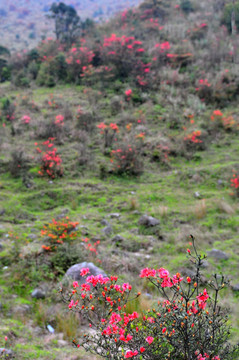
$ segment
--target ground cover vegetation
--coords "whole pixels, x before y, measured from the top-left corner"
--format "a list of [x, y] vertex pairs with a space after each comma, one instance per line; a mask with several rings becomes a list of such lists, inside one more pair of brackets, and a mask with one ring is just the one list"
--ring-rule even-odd
[[[0, 349], [0, 357], [15, 357], [19, 359], [125, 359], [238, 359], [232, 348], [238, 340], [238, 282], [239, 167], [238, 158], [239, 133], [238, 83], [239, 39], [237, 23], [237, 2], [155, 1], [148, 0], [138, 7], [121, 13], [109, 21], [98, 25], [91, 23], [78, 33], [69, 28], [69, 34], [61, 34], [43, 41], [36, 48], [10, 56], [6, 48], [0, 48], [0, 208]], [[86, 283], [67, 283], [65, 275], [70, 266], [83, 262], [92, 263], [104, 270], [104, 275], [87, 279], [88, 266], [83, 267]], [[211, 283], [209, 274], [217, 274]], [[95, 355], [89, 354], [84, 350], [94, 350]], [[62, 295], [68, 303], [62, 303]]]

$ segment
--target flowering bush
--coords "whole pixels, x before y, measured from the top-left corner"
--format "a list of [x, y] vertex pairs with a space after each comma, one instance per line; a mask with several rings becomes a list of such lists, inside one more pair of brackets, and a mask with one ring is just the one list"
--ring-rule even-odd
[[231, 185], [235, 190], [237, 196], [239, 196], [239, 175], [233, 174], [233, 176], [230, 181], [231, 181]]
[[65, 242], [71, 242], [76, 239], [79, 235], [79, 231], [75, 229], [79, 223], [70, 221], [68, 217], [65, 217], [65, 218], [58, 220], [53, 219], [52, 222], [45, 225], [41, 231], [41, 236], [45, 236], [50, 240], [50, 244], [46, 246], [47, 245], [42, 245], [42, 249], [49, 251], [55, 250], [59, 244], [63, 244]]
[[[107, 359], [113, 359], [117, 360], [131, 358], [135, 359], [186, 360], [223, 360], [236, 359], [239, 352], [239, 346], [231, 347], [227, 341], [229, 334], [226, 315], [218, 304], [218, 294], [226, 286], [224, 277], [215, 275], [209, 286], [215, 295], [209, 295], [208, 290], [201, 287], [201, 268], [205, 256], [200, 255], [195, 247], [194, 238], [192, 237], [193, 251], [187, 250], [190, 260], [195, 266], [195, 274], [192, 278], [188, 277], [184, 278], [178, 273], [172, 276], [165, 268], [156, 269], [146, 268], [141, 271], [140, 277], [146, 279], [157, 289], [160, 296], [163, 300], [158, 301], [154, 308], [147, 311], [142, 318], [135, 310], [131, 313], [126, 313], [126, 304], [129, 299], [132, 288], [130, 284], [126, 283], [119, 285], [117, 276], [105, 277], [101, 275], [86, 277], [86, 282], [80, 286], [77, 281], [73, 281], [73, 288], [69, 296], [63, 296], [64, 301], [68, 304], [69, 309], [80, 313], [83, 318], [87, 321], [90, 328], [94, 329], [93, 335], [86, 331], [79, 341], [73, 340], [74, 344], [78, 347], [82, 346], [87, 351], [98, 354]], [[81, 276], [87, 276], [90, 269], [86, 268], [81, 270]], [[141, 296], [138, 292], [136, 297]]]
[[130, 145], [126, 143], [123, 143], [120, 147], [116, 149], [111, 151], [111, 160], [110, 160], [113, 165], [113, 172], [120, 175], [124, 174], [133, 175], [140, 175], [143, 171], [143, 163], [139, 156], [141, 156], [140, 151], [136, 145]]
[[[37, 152], [41, 154], [40, 163], [41, 161], [41, 167], [39, 171], [37, 172], [42, 176], [47, 176], [53, 179], [57, 177], [61, 177], [63, 174], [62, 160], [60, 156], [57, 154], [57, 150], [54, 146], [54, 138], [49, 138], [48, 140], [44, 142], [40, 145], [43, 149], [39, 147], [36, 148]], [[35, 142], [35, 146], [39, 145]]]
[[100, 129], [100, 133], [104, 136], [104, 148], [107, 148], [112, 146], [113, 145], [113, 141], [117, 139], [115, 137], [119, 130], [117, 124], [113, 123], [109, 123], [111, 124], [107, 125], [103, 122], [99, 124], [96, 126]]

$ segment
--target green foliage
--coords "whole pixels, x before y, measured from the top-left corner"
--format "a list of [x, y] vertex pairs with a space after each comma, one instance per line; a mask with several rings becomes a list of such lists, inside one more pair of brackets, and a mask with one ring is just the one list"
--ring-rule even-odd
[[190, 0], [181, 0], [180, 7], [185, 14], [189, 14], [189, 13], [194, 11], [194, 9], [193, 5]]
[[239, 30], [239, 3], [238, 1], [234, 3], [229, 3], [224, 6], [223, 14], [222, 16], [221, 23], [225, 25], [230, 33], [232, 32], [232, 22], [233, 13], [234, 11], [235, 20], [235, 24], [238, 32]]
[[50, 8], [51, 16], [49, 16], [55, 20], [55, 30], [56, 36], [59, 41], [68, 45], [69, 46], [74, 42], [79, 35], [81, 30], [81, 22], [80, 18], [77, 14], [76, 10], [72, 6], [64, 4], [63, 1], [59, 3], [53, 3]]

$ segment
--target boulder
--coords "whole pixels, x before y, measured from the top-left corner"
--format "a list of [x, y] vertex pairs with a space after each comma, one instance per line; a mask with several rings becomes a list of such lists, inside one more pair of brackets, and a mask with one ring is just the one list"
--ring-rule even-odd
[[210, 257], [220, 260], [228, 260], [229, 258], [228, 254], [227, 254], [224, 252], [220, 250], [216, 249], [212, 249], [212, 250], [207, 252], [208, 257]]
[[110, 226], [112, 225], [109, 225], [105, 227], [101, 230], [106, 236], [112, 235], [111, 234], [113, 231], [112, 227]]
[[[70, 278], [75, 281], [78, 281], [80, 285], [81, 284], [85, 283], [86, 278], [91, 275], [96, 276], [101, 274], [102, 275], [105, 277], [107, 277], [107, 276], [104, 271], [93, 264], [94, 263], [82, 262], [82, 263], [76, 264], [70, 267], [67, 271], [65, 275], [65, 277]], [[89, 268], [89, 272], [87, 276], [82, 277], [80, 274], [82, 268]]]
[[37, 288], [33, 290], [31, 294], [32, 298], [40, 299], [44, 299], [46, 296], [45, 292], [42, 290], [38, 288]]
[[236, 284], [231, 286], [233, 291], [238, 292], [239, 290], [239, 283]]
[[139, 220], [139, 225], [143, 225], [147, 227], [152, 227], [160, 224], [159, 220], [153, 217], [147, 215], [143, 215]]
[[120, 234], [119, 236], [118, 234], [114, 236], [111, 241], [114, 243], [120, 243], [124, 241], [124, 239]]

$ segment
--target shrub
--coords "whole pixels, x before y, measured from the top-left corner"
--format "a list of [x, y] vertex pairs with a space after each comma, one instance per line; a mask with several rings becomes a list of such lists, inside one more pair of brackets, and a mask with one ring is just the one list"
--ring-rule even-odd
[[[37, 147], [37, 151], [40, 155], [41, 153], [40, 161], [41, 167], [39, 171], [38, 172], [41, 176], [45, 176], [49, 177], [53, 179], [57, 177], [61, 177], [63, 174], [62, 160], [60, 156], [58, 155], [57, 150], [54, 146], [54, 138], [49, 138], [48, 140], [44, 142], [40, 145], [43, 149]], [[35, 146], [39, 145], [35, 142]]]
[[121, 144], [119, 144], [117, 149], [111, 151], [111, 160], [113, 167], [112, 172], [118, 175], [123, 175], [123, 174], [136, 176], [142, 174], [143, 170], [143, 162], [141, 158], [141, 154], [139, 149], [135, 144], [131, 145], [126, 142], [125, 142], [120, 145]]
[[[214, 275], [212, 280], [207, 284], [213, 294], [210, 295], [202, 282], [201, 270], [205, 256], [200, 255], [195, 246], [194, 239], [192, 236], [192, 250], [187, 250], [190, 261], [195, 267], [195, 276], [183, 278], [179, 272], [172, 276], [165, 268], [156, 269], [146, 268], [141, 271], [140, 277], [146, 279], [152, 286], [156, 288], [160, 298], [153, 308], [141, 315], [136, 310], [131, 313], [126, 313], [126, 305], [129, 300], [132, 287], [129, 283], [117, 284], [118, 277], [114, 276], [109, 277], [97, 276], [88, 276], [85, 283], [80, 286], [77, 281], [73, 281], [73, 289], [69, 296], [63, 296], [64, 301], [68, 303], [68, 308], [73, 311], [77, 311], [88, 323], [90, 328], [94, 330], [93, 334], [86, 331], [79, 341], [73, 340], [74, 345], [78, 347], [82, 346], [85, 350], [100, 355], [105, 358], [117, 360], [131, 358], [135, 359], [186, 360], [232, 360], [236, 360], [239, 353], [239, 346], [232, 347], [228, 341], [230, 332], [227, 324], [228, 318], [225, 310], [220, 307], [218, 294], [225, 288], [226, 282], [224, 276]], [[81, 270], [81, 276], [86, 276], [90, 270], [86, 268]], [[138, 292], [136, 297], [141, 296]]]
[[74, 222], [70, 221], [68, 217], [65, 217], [65, 218], [58, 220], [53, 219], [51, 223], [49, 223], [43, 227], [43, 230], [41, 230], [41, 236], [45, 236], [49, 239], [49, 243], [51, 243], [47, 246], [45, 245], [41, 245], [44, 250], [51, 251], [56, 250], [59, 245], [65, 243], [70, 243], [76, 239], [79, 235], [79, 231], [77, 229], [78, 222]]
[[12, 176], [16, 178], [18, 177], [25, 176], [30, 166], [29, 159], [26, 155], [25, 152], [25, 150], [21, 148], [16, 148], [11, 154], [11, 159], [9, 163], [9, 170]]
[[194, 9], [193, 5], [190, 0], [181, 0], [181, 2], [180, 7], [185, 14], [189, 14], [189, 13], [194, 11]]
[[103, 135], [104, 141], [104, 148], [106, 149], [112, 147], [114, 140], [116, 140], [116, 135], [119, 131], [118, 125], [114, 123], [110, 123], [109, 126], [102, 122], [96, 126], [100, 129], [100, 133]]
[[238, 198], [239, 196], [239, 175], [233, 174], [233, 176], [230, 181], [231, 181], [231, 185], [235, 190], [235, 194]]

